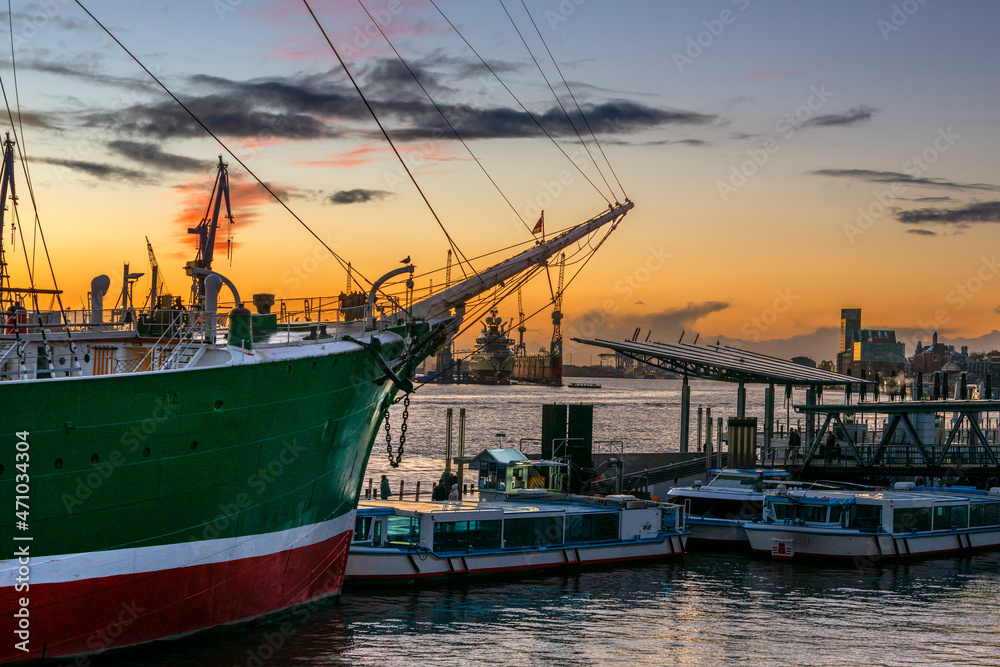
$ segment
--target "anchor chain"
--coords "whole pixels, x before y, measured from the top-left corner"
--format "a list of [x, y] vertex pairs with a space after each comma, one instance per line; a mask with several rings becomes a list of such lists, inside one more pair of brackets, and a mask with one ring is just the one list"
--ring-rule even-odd
[[408, 426], [408, 409], [410, 401], [408, 393], [403, 400], [403, 410], [399, 441], [396, 453], [393, 453], [391, 430], [389, 416], [389, 408], [387, 405], [384, 423], [385, 423], [385, 435], [388, 460], [391, 467], [396, 468], [400, 465], [403, 456], [407, 430]]

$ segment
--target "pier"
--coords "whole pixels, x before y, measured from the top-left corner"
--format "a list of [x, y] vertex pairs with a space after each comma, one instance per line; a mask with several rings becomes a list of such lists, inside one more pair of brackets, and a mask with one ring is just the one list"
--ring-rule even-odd
[[813, 436], [803, 441], [800, 457], [789, 451], [782, 461], [788, 469], [801, 476], [845, 479], [911, 476], [937, 477], [950, 482], [985, 483], [1000, 478], [1000, 400], [929, 400], [925, 401], [863, 402], [853, 405], [795, 405], [797, 411], [817, 419], [821, 425]]

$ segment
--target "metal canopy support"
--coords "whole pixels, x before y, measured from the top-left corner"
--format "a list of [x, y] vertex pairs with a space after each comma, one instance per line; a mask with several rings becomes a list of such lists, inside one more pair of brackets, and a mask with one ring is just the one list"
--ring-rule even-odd
[[765, 405], [764, 428], [764, 450], [769, 451], [771, 447], [771, 443], [774, 427], [775, 395], [775, 386], [772, 382], [765, 390]]
[[689, 451], [690, 410], [690, 389], [688, 376], [684, 375], [682, 380], [681, 397], [681, 412], [680, 435], [680, 452], [685, 453]]
[[737, 418], [743, 418], [746, 416], [746, 389], [743, 377], [741, 376], [739, 380], [737, 395]]
[[740, 382], [762, 384], [778, 383], [802, 386], [813, 385], [841, 386], [848, 382], [859, 383], [858, 378], [797, 364], [791, 361], [731, 347], [714, 345], [672, 344], [643, 341], [614, 341], [603, 339], [573, 338], [577, 342], [607, 348], [620, 353], [624, 356], [678, 374], [730, 382]]

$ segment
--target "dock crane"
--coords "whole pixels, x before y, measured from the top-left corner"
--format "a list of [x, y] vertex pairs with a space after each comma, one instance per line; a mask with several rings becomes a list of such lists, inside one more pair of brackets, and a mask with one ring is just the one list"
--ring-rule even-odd
[[515, 350], [515, 356], [526, 356], [526, 351], [524, 341], [524, 335], [526, 331], [526, 327], [524, 325], [524, 315], [522, 295], [520, 287], [518, 290], [518, 325], [517, 330], [519, 334], [518, 344]]
[[445, 281], [445, 289], [449, 289], [451, 281], [452, 259], [453, 256], [451, 248], [447, 252], [446, 270]]
[[158, 301], [161, 296], [170, 294], [161, 273], [150, 240], [145, 237], [151, 274], [151, 284], [148, 304], [150, 312], [157, 307], [170, 308], [174, 305], [170, 303], [159, 304]]
[[557, 385], [562, 385], [562, 359], [563, 345], [561, 329], [561, 322], [563, 315], [561, 310], [564, 285], [565, 261], [565, 253], [561, 253], [559, 264], [559, 270], [557, 286], [553, 303], [552, 319], [553, 323], [553, 333], [550, 347], [552, 382]]

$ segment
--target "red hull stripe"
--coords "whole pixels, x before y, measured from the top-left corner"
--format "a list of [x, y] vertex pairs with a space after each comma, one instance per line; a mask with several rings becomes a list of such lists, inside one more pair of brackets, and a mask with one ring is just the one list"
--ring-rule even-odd
[[[0, 644], [0, 663], [91, 653], [185, 635], [206, 628], [248, 620], [340, 592], [353, 530], [348, 530], [322, 541], [261, 556], [62, 583], [36, 585], [32, 580], [29, 593], [14, 593], [12, 588], [2, 589], [5, 602], [0, 624], [0, 635], [7, 639]], [[30, 596], [30, 653], [15, 650], [12, 640], [17, 620], [12, 616], [16, 597]]]
[[[30, 565], [30, 583], [32, 587], [36, 585], [76, 582], [83, 578], [98, 578], [140, 574], [148, 572], [261, 557], [322, 542], [353, 528], [354, 512], [348, 513], [327, 521], [286, 530], [231, 538], [185, 542], [148, 547], [142, 547], [32, 558]], [[0, 587], [14, 586], [19, 564], [16, 559], [0, 561]]]

